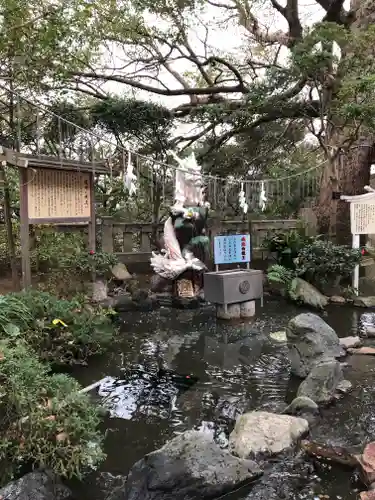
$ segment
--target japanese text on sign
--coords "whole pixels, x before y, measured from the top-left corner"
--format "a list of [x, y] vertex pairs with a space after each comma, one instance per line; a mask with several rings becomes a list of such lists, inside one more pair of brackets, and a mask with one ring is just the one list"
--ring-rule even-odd
[[217, 265], [221, 264], [242, 263], [240, 262], [246, 263], [250, 262], [251, 258], [250, 253], [250, 235], [237, 235], [217, 236], [214, 239], [214, 263]]
[[375, 234], [375, 204], [372, 200], [372, 202], [354, 202], [350, 204], [351, 228], [351, 233], [360, 235], [361, 234]]
[[41, 168], [28, 170], [28, 182], [27, 186], [28, 194], [28, 216], [31, 223], [40, 221], [47, 222], [77, 220], [89, 220], [91, 212], [91, 197], [90, 174], [88, 173], [73, 171], [55, 170]]

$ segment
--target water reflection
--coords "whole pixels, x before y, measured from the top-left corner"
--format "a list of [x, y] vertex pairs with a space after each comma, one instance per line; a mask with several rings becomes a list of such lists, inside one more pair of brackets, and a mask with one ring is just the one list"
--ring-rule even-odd
[[[280, 412], [293, 395], [286, 344], [270, 334], [284, 331], [289, 320], [303, 311], [287, 304], [269, 301], [254, 321], [247, 324], [233, 325], [216, 322], [213, 310], [209, 308], [198, 311], [173, 311], [165, 309], [150, 313], [133, 313], [123, 317], [123, 341], [108, 358], [105, 365], [97, 365], [78, 373], [84, 386], [107, 375], [111, 377], [99, 390], [99, 395], [112, 417], [106, 422], [109, 431], [106, 442], [108, 458], [103, 468], [107, 471], [126, 474], [135, 461], [163, 444], [177, 433], [193, 428], [212, 433], [219, 446], [226, 446], [228, 435], [237, 416], [245, 411], [259, 409]], [[375, 358], [353, 357], [344, 376], [353, 382], [354, 391], [331, 408], [324, 410], [322, 420], [313, 431], [313, 438], [334, 445], [360, 447], [365, 439], [375, 440]], [[323, 318], [342, 336], [357, 334], [366, 324], [375, 324], [375, 315], [348, 308], [335, 306]], [[348, 484], [341, 486], [330, 477], [324, 479], [319, 493], [340, 492], [345, 500], [352, 498]], [[254, 489], [255, 499], [265, 498]], [[280, 472], [281, 479], [286, 472], [283, 468]], [[307, 496], [287, 498], [315, 498]]]
[[[115, 353], [111, 368], [111, 378], [101, 385], [98, 393], [112, 418], [137, 421], [167, 419], [173, 429], [183, 430], [199, 425], [204, 421], [220, 421], [232, 422], [241, 412], [255, 408], [277, 409], [284, 404], [288, 388], [289, 372], [286, 346], [270, 338], [270, 332], [280, 328], [278, 320], [264, 312], [252, 324], [232, 325], [216, 323], [212, 309], [200, 311], [185, 311], [169, 317], [162, 311], [138, 316], [134, 314], [124, 322], [125, 337], [120, 353]], [[197, 378], [196, 383], [182, 388], [180, 379], [185, 376]], [[158, 376], [161, 369], [170, 371], [175, 376], [165, 378]], [[284, 321], [289, 319], [293, 314], [289, 309], [285, 315]]]

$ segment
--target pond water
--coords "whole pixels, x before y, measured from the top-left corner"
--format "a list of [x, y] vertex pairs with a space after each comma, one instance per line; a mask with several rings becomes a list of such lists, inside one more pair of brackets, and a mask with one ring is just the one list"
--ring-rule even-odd
[[[213, 432], [217, 443], [224, 447], [235, 418], [242, 411], [256, 410], [281, 411], [287, 402], [292, 400], [299, 382], [290, 378], [287, 350], [283, 337], [288, 320], [304, 310], [280, 301], [267, 299], [264, 309], [258, 308], [256, 318], [247, 324], [228, 324], [216, 321], [213, 307], [209, 307], [194, 311], [182, 311], [165, 308], [149, 313], [128, 313], [121, 318], [122, 340], [106, 358], [93, 362], [88, 368], [79, 370], [75, 375], [84, 386], [107, 376], [107, 381], [99, 388], [98, 397], [108, 410], [106, 446], [108, 457], [100, 470], [116, 474], [126, 475], [133, 464], [147, 453], [159, 447], [178, 433], [194, 428]], [[353, 451], [361, 451], [364, 442], [375, 440], [375, 357], [352, 356], [345, 370], [345, 377], [352, 381], [355, 390], [335, 405], [323, 411], [319, 423], [313, 430], [313, 439], [328, 444], [344, 446]], [[280, 493], [280, 498], [311, 499], [326, 498], [348, 500], [357, 498], [358, 491], [349, 471], [316, 466], [304, 471], [303, 480], [294, 466], [283, 463], [280, 469], [276, 464], [270, 475], [278, 474], [292, 483], [298, 479], [298, 485], [292, 487], [292, 492]], [[363, 311], [336, 305], [323, 316], [341, 337], [357, 334], [363, 320], [373, 321], [370, 315], [363, 316]], [[246, 499], [267, 498], [254, 493], [242, 492], [227, 498]], [[87, 487], [87, 498], [95, 498]]]

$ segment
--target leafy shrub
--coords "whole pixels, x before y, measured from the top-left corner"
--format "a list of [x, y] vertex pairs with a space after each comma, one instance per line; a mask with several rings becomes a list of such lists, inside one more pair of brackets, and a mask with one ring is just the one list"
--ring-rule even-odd
[[72, 232], [65, 233], [57, 231], [52, 227], [45, 227], [38, 233], [36, 247], [32, 253], [33, 261], [37, 262], [40, 267], [44, 269], [64, 269], [70, 267], [72, 262], [78, 254], [84, 251], [84, 239], [82, 233]]
[[118, 261], [116, 255], [111, 253], [89, 251], [91, 252], [80, 252], [71, 264], [73, 268], [73, 266], [84, 275], [89, 275], [96, 272], [98, 275], [105, 276], [109, 274], [111, 269]]
[[281, 265], [288, 268], [293, 269], [295, 268], [294, 260], [298, 255], [301, 249], [310, 244], [311, 244], [314, 239], [313, 237], [309, 237], [305, 235], [303, 230], [294, 229], [286, 232], [277, 233], [265, 239], [262, 246], [271, 253], [275, 254], [276, 262]]
[[350, 276], [355, 266], [360, 263], [361, 257], [361, 253], [360, 249], [354, 249], [341, 245], [336, 245], [329, 241], [317, 240], [301, 249], [295, 262], [297, 272], [309, 282], [317, 285], [332, 284], [339, 284], [340, 281]]
[[101, 447], [102, 438], [98, 430], [100, 420], [99, 409], [91, 404], [88, 396], [78, 392], [80, 387], [73, 379], [65, 375], [50, 375], [48, 367], [40, 362], [30, 348], [20, 341], [0, 341], [0, 348], [0, 476], [1, 483], [7, 481], [17, 470], [20, 465], [42, 466], [52, 470], [58, 474], [67, 477], [80, 476], [88, 469], [96, 466], [104, 457]]
[[103, 352], [113, 341], [115, 330], [109, 313], [102, 309], [88, 309], [77, 301], [62, 300], [46, 292], [33, 291], [15, 293], [5, 296], [11, 305], [15, 302], [24, 306], [29, 312], [26, 321], [24, 316], [20, 319], [13, 317], [11, 323], [16, 327], [3, 331], [8, 336], [16, 336], [24, 338], [27, 343], [32, 346], [41, 358], [57, 364], [68, 364], [85, 363], [88, 357]]

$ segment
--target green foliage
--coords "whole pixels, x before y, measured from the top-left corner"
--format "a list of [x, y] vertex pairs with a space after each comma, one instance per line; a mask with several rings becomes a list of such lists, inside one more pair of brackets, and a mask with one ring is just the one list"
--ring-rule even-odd
[[99, 101], [92, 106], [90, 113], [94, 125], [98, 125], [115, 136], [124, 140], [135, 139], [147, 144], [153, 143], [158, 149], [168, 141], [173, 121], [173, 117], [170, 111], [166, 108], [158, 104], [134, 99], [122, 99], [113, 97], [105, 100]]
[[67, 77], [71, 70], [83, 68], [89, 57], [93, 57], [97, 50], [99, 42], [96, 29], [96, 21], [93, 15], [93, 3], [80, 0], [67, 0], [62, 3], [54, 5], [47, 0], [36, 1], [16, 0], [2, 0], [1, 5], [2, 18], [0, 40], [0, 56], [3, 63], [12, 68], [15, 81], [28, 86], [40, 87], [45, 82], [50, 84], [51, 79], [62, 79]]
[[263, 247], [275, 255], [276, 262], [282, 266], [291, 269], [295, 269], [295, 265], [294, 261], [297, 257], [302, 248], [311, 243], [315, 238], [306, 236], [304, 229], [298, 230], [291, 230], [287, 232], [282, 232], [271, 235], [264, 239], [263, 243]]
[[36, 246], [33, 252], [33, 260], [43, 269], [55, 269], [60, 268], [64, 269], [70, 266], [77, 255], [84, 251], [85, 246], [84, 241], [83, 234], [76, 232], [61, 232], [57, 231], [52, 227], [39, 227], [36, 242]]
[[[69, 141], [73, 141], [79, 132], [79, 127], [85, 129], [89, 129], [91, 125], [91, 121], [85, 109], [78, 107], [76, 103], [67, 102], [62, 100], [54, 102], [49, 108], [50, 111], [56, 115], [51, 115], [49, 120], [45, 127], [44, 134], [44, 138], [48, 141], [57, 144], [61, 141], [66, 144]], [[61, 120], [57, 117], [64, 118]]]
[[19, 328], [26, 328], [33, 319], [31, 311], [24, 301], [13, 295], [9, 294], [7, 295], [0, 295], [0, 332], [2, 336], [12, 336], [16, 335], [20, 332]]
[[329, 241], [317, 240], [301, 249], [295, 262], [297, 272], [308, 281], [319, 286], [328, 283], [336, 283], [350, 276], [354, 268], [361, 261], [361, 253], [360, 249], [354, 249], [340, 245], [336, 245]]
[[[15, 293], [4, 296], [4, 303], [2, 315], [5, 319], [5, 323], [1, 325], [3, 332], [3, 338], [11, 338], [16, 337], [24, 339], [38, 354], [40, 359], [49, 361], [55, 364], [85, 364], [89, 356], [102, 353], [113, 341], [115, 329], [108, 313], [103, 310], [84, 307], [77, 301], [62, 300], [48, 293], [31, 290], [33, 291]], [[23, 311], [22, 316], [12, 315], [11, 309], [14, 304], [18, 305], [18, 309]], [[8, 303], [9, 310], [5, 309]], [[14, 325], [11, 329], [8, 324]]]
[[112, 267], [117, 263], [118, 263], [118, 259], [116, 255], [112, 253], [89, 251], [91, 252], [79, 252], [77, 256], [75, 256], [71, 263], [71, 267], [74, 267], [80, 272], [84, 275], [88, 275], [95, 272], [98, 276], [105, 276], [109, 275]]
[[80, 476], [97, 465], [105, 458], [101, 448], [102, 438], [97, 429], [100, 422], [99, 410], [91, 404], [87, 395], [77, 393], [81, 387], [71, 378], [62, 374], [50, 375], [48, 367], [40, 362], [30, 348], [21, 342], [0, 342], [0, 412], [1, 416], [0, 427], [0, 480], [2, 484], [14, 475], [20, 466], [26, 463], [36, 467], [45, 467], [64, 477]]
[[267, 272], [267, 277], [270, 282], [288, 286], [289, 287], [292, 281], [296, 275], [295, 271], [284, 266], [279, 264], [275, 264], [270, 267]]

